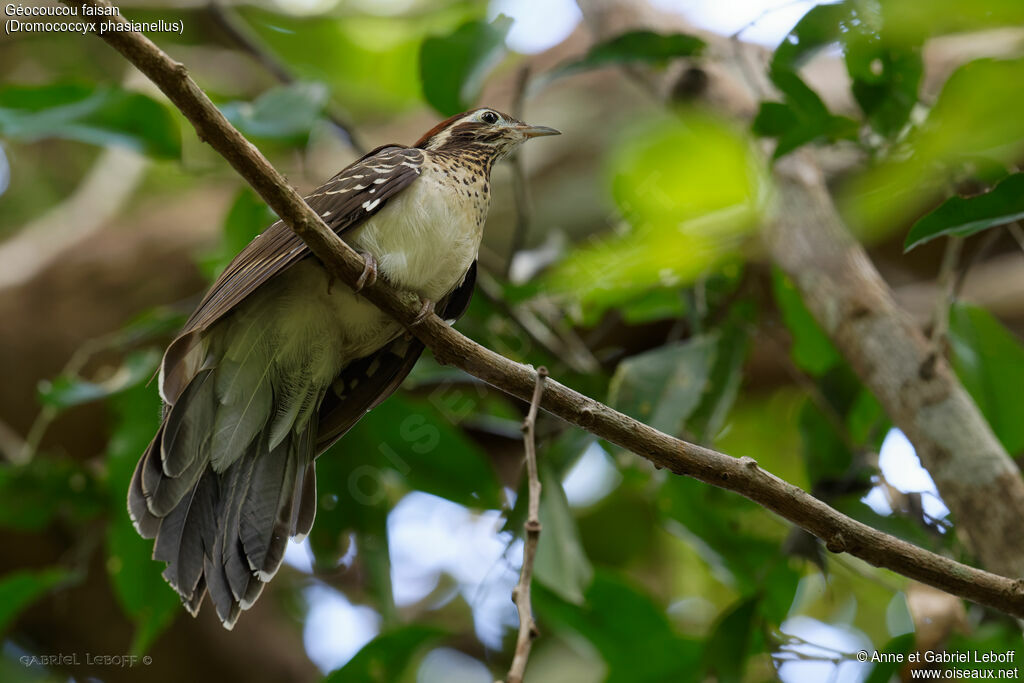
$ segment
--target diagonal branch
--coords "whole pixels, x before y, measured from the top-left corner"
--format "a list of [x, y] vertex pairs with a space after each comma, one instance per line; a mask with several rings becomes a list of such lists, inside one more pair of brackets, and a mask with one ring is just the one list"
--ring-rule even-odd
[[539, 508], [542, 488], [537, 469], [535, 428], [539, 405], [543, 395], [545, 379], [549, 376], [547, 369], [543, 366], [536, 369], [536, 382], [528, 413], [523, 423], [525, 459], [528, 478], [528, 513], [524, 528], [525, 532], [523, 562], [518, 583], [513, 592], [513, 599], [519, 615], [519, 627], [513, 661], [505, 683], [522, 683], [532, 643], [539, 634], [532, 612], [531, 587], [533, 568], [541, 531]]
[[[847, 552], [866, 561], [967, 599], [1024, 619], [1024, 583], [961, 564], [881, 532], [844, 515], [799, 488], [761, 469], [751, 457], [736, 458], [676, 439], [549, 379], [539, 407], [678, 474], [739, 493], [824, 540], [832, 552]], [[331, 273], [351, 286], [363, 271], [363, 259], [336, 236], [251, 143], [235, 130], [189, 76], [185, 67], [170, 58], [139, 32], [119, 31], [99, 35], [156, 83], [195, 127], [199, 137], [217, 150], [301, 238]], [[433, 314], [413, 326], [420, 306], [414, 294], [399, 292], [380, 280], [361, 291], [367, 298], [408, 327], [438, 357], [512, 395], [530, 401], [536, 384], [536, 371], [512, 361], [464, 337]], [[110, 8], [109, 0], [63, 0], [70, 4]]]

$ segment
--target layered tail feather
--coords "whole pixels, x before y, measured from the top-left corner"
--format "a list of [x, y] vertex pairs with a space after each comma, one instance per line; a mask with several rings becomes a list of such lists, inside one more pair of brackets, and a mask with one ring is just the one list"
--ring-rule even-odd
[[167, 563], [163, 575], [182, 598], [186, 608], [195, 615], [207, 592], [226, 628], [232, 628], [241, 611], [250, 608], [281, 565], [289, 536], [305, 536], [312, 526], [316, 505], [314, 460], [317, 428], [316, 405], [322, 392], [305, 385], [297, 402], [304, 409], [293, 411], [291, 425], [281, 426], [281, 414], [264, 404], [253, 436], [241, 444], [233, 439], [229, 456], [216, 450], [216, 425], [230, 429], [231, 415], [250, 414], [239, 418], [252, 422], [251, 412], [237, 410], [238, 401], [245, 405], [268, 389], [266, 365], [251, 373], [253, 387], [239, 382], [239, 368], [228, 362], [231, 390], [227, 392], [219, 367], [201, 369], [166, 411], [163, 424], [138, 464], [129, 490], [128, 509], [139, 533], [146, 538], [155, 538], [154, 559]]

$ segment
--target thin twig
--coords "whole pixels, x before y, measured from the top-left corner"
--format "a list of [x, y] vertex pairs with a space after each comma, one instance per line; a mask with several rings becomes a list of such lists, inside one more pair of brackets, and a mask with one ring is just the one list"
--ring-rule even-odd
[[522, 566], [518, 584], [512, 594], [519, 616], [519, 628], [513, 661], [505, 683], [522, 683], [532, 643], [539, 634], [532, 612], [530, 587], [532, 579], [534, 562], [541, 531], [539, 509], [542, 486], [538, 474], [536, 456], [535, 427], [538, 410], [544, 389], [544, 381], [548, 374], [547, 368], [543, 366], [537, 368], [535, 386], [528, 413], [522, 426], [528, 483], [528, 515], [524, 525], [525, 535]]
[[[513, 263], [516, 255], [524, 246], [531, 222], [531, 210], [529, 193], [521, 151], [519, 151], [511, 159], [514, 200], [516, 209], [516, 218], [505, 269], [506, 280], [510, 277]], [[524, 106], [525, 94], [530, 74], [530, 67], [527, 63], [520, 69], [517, 75], [514, 98], [512, 104], [512, 116], [518, 119], [522, 119]]]
[[936, 353], [941, 354], [948, 329], [950, 308], [954, 300], [956, 289], [956, 272], [964, 241], [962, 237], [956, 236], [950, 236], [947, 241], [937, 280], [939, 291], [934, 308], [930, 341]]
[[[549, 379], [539, 407], [679, 475], [691, 476], [706, 483], [737, 492], [824, 540], [831, 552], [847, 552], [862, 559], [966, 599], [1024, 619], [1024, 583], [978, 569], [928, 551], [847, 517], [799, 488], [762, 469], [753, 458], [731, 456], [676, 439]], [[171, 59], [142, 34], [130, 31], [110, 31], [99, 35], [151, 78], [192, 123], [200, 137], [217, 150], [305, 243], [331, 274], [352, 287], [364, 270], [364, 259], [332, 232], [256, 148], [241, 135], [188, 76], [187, 68]], [[434, 314], [421, 318], [422, 303], [413, 294], [396, 290], [382, 278], [362, 290], [361, 295], [403, 324], [440, 358], [514, 396], [529, 400], [535, 388], [537, 373], [466, 338]], [[108, 0], [63, 0], [75, 6], [111, 8]], [[125, 22], [124, 17], [103, 16], [103, 21]], [[97, 21], [82, 16], [95, 27]]]
[[[287, 66], [265, 48], [254, 33], [231, 9], [224, 5], [222, 0], [213, 0], [208, 4], [208, 9], [217, 24], [240, 49], [249, 55], [280, 82], [287, 85], [295, 83], [297, 79]], [[367, 150], [357, 137], [354, 125], [338, 112], [336, 107], [328, 102], [325, 114], [337, 133], [360, 155]]]

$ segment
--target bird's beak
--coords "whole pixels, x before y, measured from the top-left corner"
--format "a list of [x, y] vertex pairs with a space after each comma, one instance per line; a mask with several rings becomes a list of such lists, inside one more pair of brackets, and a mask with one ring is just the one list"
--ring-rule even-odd
[[526, 138], [555, 135], [559, 135], [562, 133], [559, 130], [545, 126], [533, 126], [524, 124], [518, 127], [519, 132], [523, 134]]

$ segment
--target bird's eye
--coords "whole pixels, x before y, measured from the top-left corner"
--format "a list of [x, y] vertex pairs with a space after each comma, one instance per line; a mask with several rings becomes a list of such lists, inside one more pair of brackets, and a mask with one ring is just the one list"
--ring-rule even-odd
[[491, 111], [486, 111], [481, 114], [480, 120], [487, 124], [494, 124], [498, 122], [499, 116], [495, 112]]

